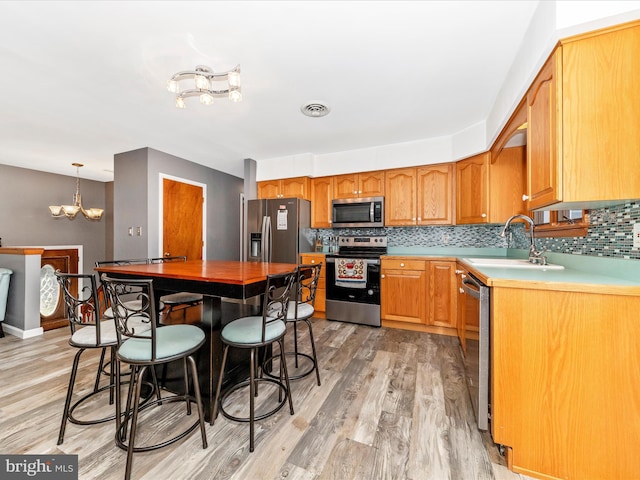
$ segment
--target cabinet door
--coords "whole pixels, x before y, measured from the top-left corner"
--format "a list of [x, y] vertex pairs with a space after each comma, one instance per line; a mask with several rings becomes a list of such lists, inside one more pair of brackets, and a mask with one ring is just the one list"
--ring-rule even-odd
[[326, 312], [326, 278], [325, 255], [321, 254], [313, 254], [307, 253], [305, 254], [301, 254], [300, 259], [300, 264], [314, 264], [323, 263], [320, 274], [314, 306], [315, 312]]
[[416, 168], [406, 168], [404, 169], [396, 169], [387, 171], [385, 175], [385, 190], [387, 194], [385, 197], [385, 226], [392, 226], [416, 225]]
[[332, 210], [333, 184], [333, 177], [319, 177], [311, 179], [311, 228], [331, 228]]
[[271, 180], [269, 181], [262, 181], [257, 183], [258, 191], [258, 198], [263, 199], [280, 198], [280, 190], [281, 180]]
[[456, 177], [456, 224], [474, 224], [487, 223], [488, 219], [488, 185], [489, 153], [485, 153], [457, 162], [456, 167], [457, 174]]
[[392, 320], [420, 324], [425, 324], [426, 316], [426, 301], [427, 279], [425, 270], [387, 270], [383, 267], [381, 271], [381, 318], [385, 320]]
[[467, 298], [462, 281], [466, 275], [466, 270], [459, 265], [456, 265], [456, 269], [457, 297], [457, 322], [456, 324], [458, 337], [463, 351], [466, 355], [466, 333], [465, 329], [466, 319], [465, 315], [466, 303], [466, 298]]
[[309, 200], [309, 185], [310, 181], [309, 177], [295, 177], [281, 180], [281, 197], [286, 198], [300, 198]]
[[449, 261], [429, 261], [429, 276], [428, 283], [429, 287], [428, 302], [429, 307], [428, 324], [443, 327], [451, 327], [456, 328], [457, 316], [456, 302], [457, 296], [457, 285], [455, 273], [455, 269], [456, 263]]
[[453, 201], [453, 164], [444, 164], [417, 168], [417, 225], [444, 225], [453, 223], [453, 213], [452, 209]]
[[555, 203], [562, 200], [560, 187], [562, 180], [559, 159], [559, 143], [561, 139], [558, 134], [559, 108], [559, 96], [561, 92], [561, 62], [562, 51], [560, 46], [543, 67], [536, 78], [527, 94], [528, 121], [527, 130], [527, 152], [528, 206], [529, 210]]
[[346, 198], [356, 198], [358, 195], [358, 179], [356, 174], [349, 174], [347, 175], [339, 175], [334, 177], [334, 191], [333, 198], [337, 199]]
[[366, 197], [385, 196], [385, 175], [383, 171], [378, 171], [376, 172], [370, 172], [360, 173], [358, 176], [358, 196], [366, 198]]

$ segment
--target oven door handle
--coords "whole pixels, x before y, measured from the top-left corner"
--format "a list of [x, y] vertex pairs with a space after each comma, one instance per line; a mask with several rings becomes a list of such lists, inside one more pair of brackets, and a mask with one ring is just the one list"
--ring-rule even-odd
[[471, 277], [465, 276], [462, 280], [463, 287], [466, 293], [477, 299], [480, 299], [480, 290], [481, 286], [475, 281]]
[[[380, 259], [365, 259], [367, 258], [363, 259], [366, 265], [380, 265]], [[335, 263], [336, 257], [326, 257], [325, 259], [326, 263]], [[358, 258], [356, 257], [350, 257], [353, 258]], [[348, 257], [343, 257], [346, 258], [350, 258]]]

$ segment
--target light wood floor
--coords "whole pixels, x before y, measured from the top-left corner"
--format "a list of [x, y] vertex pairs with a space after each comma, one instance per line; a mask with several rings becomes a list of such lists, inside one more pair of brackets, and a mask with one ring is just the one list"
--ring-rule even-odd
[[[220, 415], [213, 426], [207, 425], [208, 449], [203, 449], [197, 431], [179, 443], [160, 450], [134, 455], [133, 477], [143, 479], [337, 479], [435, 479], [476, 479], [521, 480], [527, 478], [513, 473], [503, 466], [495, 448], [486, 448], [474, 423], [457, 339], [415, 332], [361, 326], [315, 319], [314, 330], [320, 358], [322, 386], [318, 387], [311, 375], [292, 384], [295, 415], [291, 416], [287, 408], [256, 425], [256, 451], [248, 451], [248, 425], [232, 422]], [[69, 374], [75, 349], [68, 346], [68, 328], [47, 331], [42, 337], [23, 340], [10, 336], [0, 339], [0, 452], [7, 454], [78, 454], [80, 479], [121, 479], [124, 473], [125, 452], [114, 446], [114, 422], [91, 426], [68, 424], [64, 443], [58, 447], [56, 443]], [[161, 407], [160, 415], [143, 421], [140, 432], [141, 440], [161, 437], [169, 423], [181, 424], [184, 418], [184, 405], [174, 403]], [[81, 363], [78, 392], [87, 392], [92, 387], [98, 356], [92, 352]], [[104, 412], [113, 408], [108, 406], [95, 407]], [[300, 342], [306, 346], [306, 336], [303, 332]], [[106, 395], [99, 403], [106, 404]]]

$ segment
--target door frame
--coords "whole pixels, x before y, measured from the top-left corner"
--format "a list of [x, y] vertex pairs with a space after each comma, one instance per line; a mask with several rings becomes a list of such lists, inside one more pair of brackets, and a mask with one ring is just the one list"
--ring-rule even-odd
[[163, 181], [166, 179], [203, 188], [202, 228], [202, 258], [206, 260], [207, 245], [206, 238], [207, 226], [206, 222], [207, 214], [207, 184], [180, 177], [162, 173], [159, 173], [159, 177], [158, 188], [159, 192], [158, 209], [158, 257], [164, 256], [162, 251], [163, 249], [163, 215], [164, 205], [163, 207], [164, 194]]

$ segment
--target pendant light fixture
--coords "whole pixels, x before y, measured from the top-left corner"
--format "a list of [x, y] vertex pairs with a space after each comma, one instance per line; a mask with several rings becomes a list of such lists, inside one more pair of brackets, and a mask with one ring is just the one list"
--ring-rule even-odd
[[81, 196], [79, 190], [79, 169], [84, 164], [76, 163], [71, 164], [76, 167], [77, 171], [76, 188], [76, 192], [73, 196], [73, 205], [48, 206], [53, 217], [66, 217], [73, 220], [80, 211], [88, 220], [101, 220], [104, 210], [99, 208], [94, 208], [84, 209], [81, 202]]

